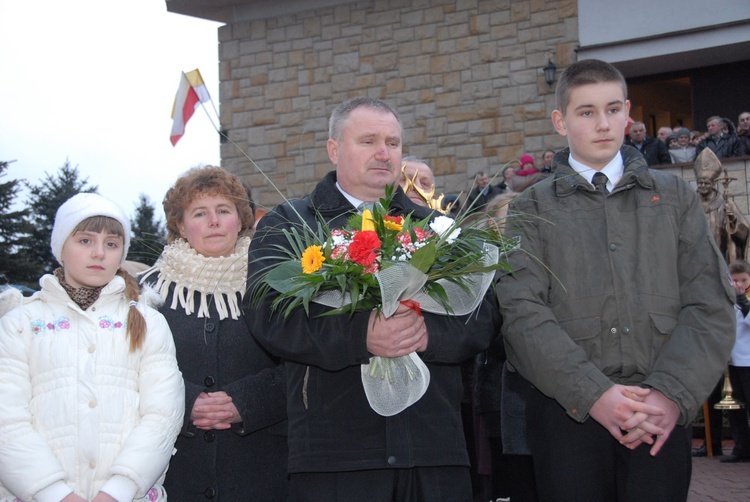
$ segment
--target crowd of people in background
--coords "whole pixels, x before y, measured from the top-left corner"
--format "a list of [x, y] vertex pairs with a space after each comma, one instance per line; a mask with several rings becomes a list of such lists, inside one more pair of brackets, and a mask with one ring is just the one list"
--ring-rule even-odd
[[[750, 155], [750, 112], [744, 111], [738, 115], [737, 125], [729, 118], [717, 116], [710, 116], [706, 122], [706, 131], [691, 130], [682, 125], [658, 127], [655, 137], [648, 134], [646, 124], [641, 121], [634, 121], [626, 131], [625, 144], [638, 148], [649, 166], [692, 163], [703, 149], [710, 148], [719, 159]], [[552, 160], [556, 152], [549, 149], [540, 153], [537, 160], [529, 152], [503, 166], [497, 175], [483, 170], [476, 173], [465, 203], [474, 211], [484, 211], [494, 197], [507, 192], [520, 193], [526, 188], [548, 177], [552, 172]]]

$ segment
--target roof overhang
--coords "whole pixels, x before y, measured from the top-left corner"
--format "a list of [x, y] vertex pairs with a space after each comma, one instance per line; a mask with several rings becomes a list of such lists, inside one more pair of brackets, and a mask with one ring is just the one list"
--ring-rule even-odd
[[357, 0], [166, 0], [167, 11], [194, 17], [227, 23], [233, 23], [274, 17], [312, 10], [323, 7], [329, 7], [348, 3], [352, 3]]
[[657, 36], [618, 41], [613, 43], [587, 46], [578, 48], [578, 59], [599, 59], [612, 63], [628, 78], [657, 73], [663, 73], [750, 60], [750, 22], [744, 20], [739, 22], [713, 26], [707, 28], [661, 34]]

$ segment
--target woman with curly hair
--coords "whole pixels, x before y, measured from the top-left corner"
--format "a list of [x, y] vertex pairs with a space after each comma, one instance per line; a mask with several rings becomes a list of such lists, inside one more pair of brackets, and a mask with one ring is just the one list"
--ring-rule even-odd
[[237, 177], [219, 167], [208, 166], [191, 169], [179, 177], [162, 201], [167, 221], [168, 243], [155, 265], [141, 276], [141, 283], [155, 289], [164, 302], [160, 309], [172, 330], [186, 389], [185, 418], [165, 483], [172, 500], [254, 501], [277, 501], [286, 499], [286, 464], [287, 460], [285, 390], [282, 366], [255, 341], [248, 330], [240, 305], [246, 287], [248, 250], [254, 219], [249, 193]]

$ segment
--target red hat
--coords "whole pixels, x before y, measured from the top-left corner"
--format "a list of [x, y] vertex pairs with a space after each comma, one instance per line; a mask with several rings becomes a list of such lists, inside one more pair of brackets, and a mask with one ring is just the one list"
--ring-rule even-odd
[[519, 161], [521, 166], [522, 166], [528, 163], [534, 164], [534, 157], [528, 154], [525, 154], [520, 157]]

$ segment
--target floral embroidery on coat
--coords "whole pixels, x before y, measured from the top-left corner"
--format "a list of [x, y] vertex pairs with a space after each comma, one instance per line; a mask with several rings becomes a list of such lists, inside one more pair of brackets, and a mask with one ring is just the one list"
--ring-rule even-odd
[[165, 500], [167, 500], [167, 495], [165, 489], [160, 485], [156, 485], [151, 488], [143, 498], [136, 500], [146, 502], [155, 502]]
[[31, 329], [32, 333], [37, 334], [41, 334], [45, 329], [56, 332], [59, 332], [63, 330], [69, 330], [71, 326], [68, 318], [64, 317], [60, 317], [52, 322], [46, 322], [41, 319], [31, 321]]
[[32, 333], [37, 334], [43, 332], [45, 328], [45, 324], [43, 320], [38, 319], [36, 320], [31, 321], [31, 329]]
[[103, 316], [99, 318], [99, 327], [103, 329], [107, 329], [111, 331], [115, 329], [119, 329], [123, 327], [123, 323], [120, 321], [114, 321], [111, 317], [107, 316]]

